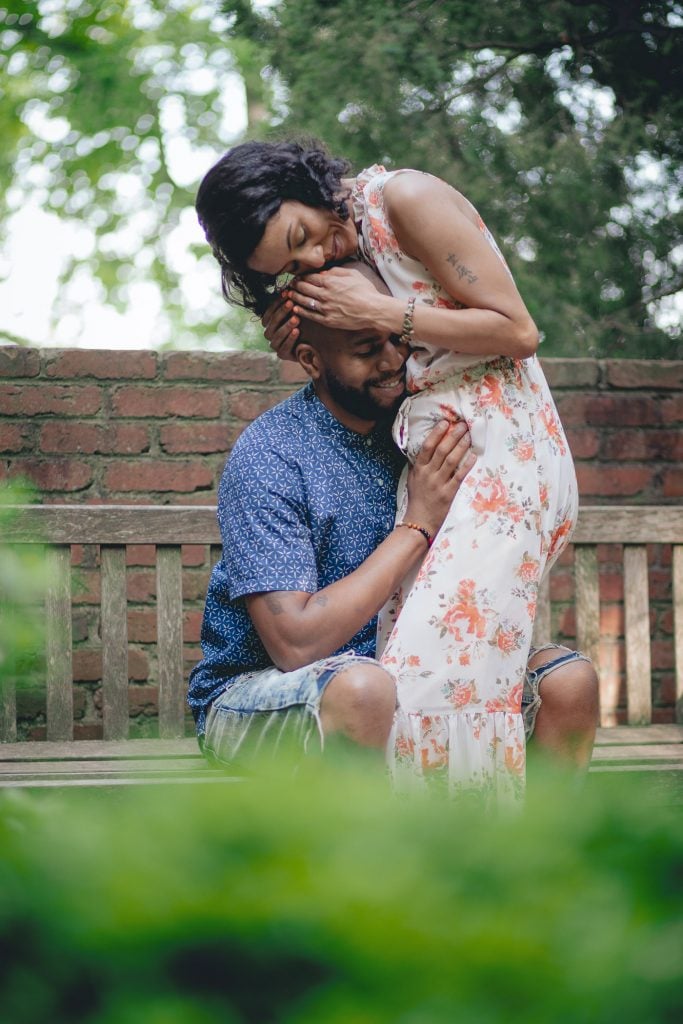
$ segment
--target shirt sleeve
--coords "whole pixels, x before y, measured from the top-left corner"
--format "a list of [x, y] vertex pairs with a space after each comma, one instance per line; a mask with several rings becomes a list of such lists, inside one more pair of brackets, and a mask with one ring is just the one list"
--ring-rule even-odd
[[254, 442], [238, 444], [228, 461], [219, 489], [218, 518], [223, 544], [223, 557], [231, 601], [252, 593], [278, 591], [299, 591], [314, 593], [318, 588], [318, 572], [308, 517], [301, 471], [296, 459], [275, 449], [260, 445]]

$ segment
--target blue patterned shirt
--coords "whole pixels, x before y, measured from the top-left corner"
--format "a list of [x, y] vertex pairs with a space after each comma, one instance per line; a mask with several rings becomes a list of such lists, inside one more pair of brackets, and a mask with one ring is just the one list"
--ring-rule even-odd
[[[316, 592], [354, 571], [388, 535], [394, 522], [396, 488], [403, 461], [392, 441], [388, 427], [378, 428], [365, 437], [345, 427], [321, 404], [310, 384], [256, 420], [240, 436], [228, 460], [219, 486], [218, 515], [224, 554], [212, 571], [202, 627], [203, 658], [191, 673], [188, 699], [201, 735], [204, 730], [205, 715], [211, 702], [240, 674], [273, 665], [247, 613], [244, 595], [276, 591]], [[376, 621], [371, 620], [339, 650], [374, 656]]]

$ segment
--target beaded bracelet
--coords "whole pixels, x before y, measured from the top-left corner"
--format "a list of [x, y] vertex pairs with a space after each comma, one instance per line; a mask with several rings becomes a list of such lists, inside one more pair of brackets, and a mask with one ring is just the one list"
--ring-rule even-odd
[[401, 522], [396, 524], [397, 527], [406, 527], [418, 531], [425, 539], [427, 541], [428, 547], [431, 547], [433, 539], [432, 535], [428, 532], [426, 528], [414, 523], [406, 521]]
[[408, 301], [403, 320], [402, 332], [399, 339], [401, 343], [409, 344], [412, 342], [414, 334], [414, 324], [413, 320], [414, 314], [414, 309], [416, 300], [415, 296], [411, 296]]

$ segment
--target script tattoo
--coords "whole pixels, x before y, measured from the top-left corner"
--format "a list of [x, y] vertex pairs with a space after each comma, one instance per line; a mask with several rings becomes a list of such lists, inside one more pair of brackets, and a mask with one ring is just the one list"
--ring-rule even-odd
[[479, 278], [465, 265], [461, 262], [459, 257], [453, 253], [449, 253], [447, 257], [447, 261], [456, 271], [460, 279], [466, 279], [470, 284], [474, 284]]

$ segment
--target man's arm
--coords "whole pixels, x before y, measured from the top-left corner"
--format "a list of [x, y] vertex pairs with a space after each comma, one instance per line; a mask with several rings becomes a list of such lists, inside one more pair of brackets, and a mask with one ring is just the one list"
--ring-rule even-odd
[[[330, 655], [350, 640], [381, 608], [392, 595], [410, 569], [422, 560], [427, 550], [426, 540], [416, 529], [396, 528], [354, 572], [313, 594], [297, 591], [280, 591], [247, 595], [245, 600], [250, 616], [273, 663], [283, 671], [290, 671]], [[434, 536], [441, 525], [464, 477], [474, 463], [474, 456], [469, 453], [470, 439], [464, 424], [448, 425], [443, 423], [430, 433], [408, 475], [408, 504], [406, 521], [418, 524]]]

